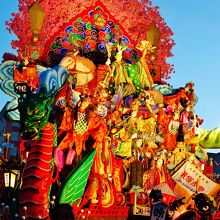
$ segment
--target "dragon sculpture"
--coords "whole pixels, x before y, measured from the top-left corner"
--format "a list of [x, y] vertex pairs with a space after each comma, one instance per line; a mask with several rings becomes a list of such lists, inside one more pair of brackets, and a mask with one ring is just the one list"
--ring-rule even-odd
[[55, 135], [55, 131], [54, 126], [49, 120], [51, 109], [50, 107], [53, 102], [54, 98], [54, 94], [47, 95], [43, 87], [39, 93], [40, 94], [27, 94], [23, 100], [20, 100], [19, 107], [20, 114], [21, 118], [21, 130], [23, 139], [27, 140], [29, 144], [29, 154], [23, 172], [22, 183], [19, 198], [19, 208], [20, 216], [24, 216], [28, 219], [49, 219], [49, 203], [48, 198], [49, 190], [48, 190], [55, 179], [52, 178], [53, 174], [53, 165], [52, 161], [53, 155], [53, 150]]

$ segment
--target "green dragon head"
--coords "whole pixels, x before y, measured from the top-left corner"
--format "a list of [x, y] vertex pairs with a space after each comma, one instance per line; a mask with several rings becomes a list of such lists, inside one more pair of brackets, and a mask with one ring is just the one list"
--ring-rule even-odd
[[21, 127], [21, 131], [23, 139], [34, 139], [36, 140], [40, 138], [41, 131], [42, 127], [43, 127], [48, 124], [49, 117], [51, 112], [51, 106], [54, 101], [54, 97], [55, 97], [54, 93], [48, 95], [45, 88], [44, 87], [40, 89], [39, 93], [34, 93], [28, 92], [25, 97], [22, 98], [19, 104], [20, 117]]

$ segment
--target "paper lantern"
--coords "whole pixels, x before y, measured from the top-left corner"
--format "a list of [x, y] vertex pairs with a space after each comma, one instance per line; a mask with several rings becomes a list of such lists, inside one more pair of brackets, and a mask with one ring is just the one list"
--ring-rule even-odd
[[5, 187], [8, 188], [8, 187], [15, 188], [16, 184], [16, 182], [18, 174], [19, 171], [15, 170], [11, 171], [13, 170], [10, 170], [4, 173], [4, 179]]
[[45, 13], [42, 7], [40, 6], [39, 1], [37, 1], [33, 3], [33, 4], [29, 9], [30, 20], [30, 24], [33, 31], [33, 42], [37, 42], [39, 38], [39, 34], [42, 26], [45, 15]]
[[151, 53], [150, 58], [153, 62], [156, 58], [156, 56], [155, 51], [159, 41], [160, 37], [160, 33], [158, 29], [158, 28], [154, 22], [152, 22], [149, 27], [146, 34], [147, 34], [147, 39], [151, 44], [153, 48], [155, 48]]
[[159, 31], [155, 23], [153, 22], [152, 22], [149, 27], [147, 31], [147, 40], [153, 45], [151, 46], [157, 47], [158, 41], [159, 43], [160, 35]]

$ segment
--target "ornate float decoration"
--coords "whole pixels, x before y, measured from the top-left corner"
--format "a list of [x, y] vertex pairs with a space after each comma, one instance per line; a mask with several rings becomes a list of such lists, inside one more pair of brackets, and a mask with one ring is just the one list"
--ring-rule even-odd
[[[212, 203], [208, 197], [215, 198], [220, 188], [209, 173], [205, 172], [206, 163], [208, 157], [203, 147], [219, 147], [219, 130], [201, 131], [199, 127], [203, 122], [193, 110], [197, 100], [194, 90], [194, 83], [190, 82], [181, 88], [175, 89], [165, 82], [174, 71], [172, 65], [166, 62], [166, 58], [172, 56], [171, 50], [174, 43], [171, 30], [160, 15], [158, 7], [153, 6], [150, 0], [136, 1], [115, 0], [105, 1], [36, 1], [19, 0], [19, 13], [14, 13], [12, 19], [6, 23], [9, 30], [14, 32], [19, 39], [12, 42], [13, 48], [19, 50], [16, 60], [5, 60], [0, 66], [1, 89], [14, 98], [7, 106], [5, 116], [9, 120], [16, 120], [20, 122], [22, 135], [21, 150], [28, 153], [27, 158], [23, 158], [25, 164], [19, 196], [19, 216], [24, 219], [49, 219], [62, 214], [59, 208], [64, 204], [71, 206], [76, 218], [113, 217], [124, 218], [134, 215], [149, 216], [164, 220], [167, 213], [175, 213], [180, 205], [195, 204], [195, 209], [189, 213], [180, 213], [188, 215], [210, 215]], [[203, 200], [207, 202], [206, 211], [198, 203]], [[191, 198], [195, 193], [197, 198], [195, 203]]]

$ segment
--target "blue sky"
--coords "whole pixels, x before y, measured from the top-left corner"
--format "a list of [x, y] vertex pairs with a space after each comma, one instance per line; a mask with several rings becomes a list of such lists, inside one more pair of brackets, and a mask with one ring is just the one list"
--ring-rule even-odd
[[[195, 84], [195, 91], [199, 100], [195, 108], [195, 111], [204, 121], [202, 128], [211, 130], [212, 129], [220, 126], [220, 103], [219, 98], [220, 92], [220, 78], [219, 61], [220, 43], [219, 39], [220, 31], [220, 0], [214, 0], [209, 1], [202, 0], [153, 0], [153, 4], [160, 6], [160, 13], [168, 25], [173, 30], [174, 34], [173, 38], [176, 43], [172, 51], [174, 55], [174, 57], [168, 59], [174, 65], [176, 73], [172, 75], [171, 80], [167, 81], [176, 88], [182, 87], [188, 82], [192, 80]], [[5, 27], [4, 22], [10, 18], [12, 12], [17, 11], [17, 0], [1, 0], [0, 3], [1, 12], [0, 19], [0, 35], [1, 37], [0, 58], [4, 52], [13, 52], [10, 45], [10, 41], [14, 36], [9, 34]], [[0, 91], [0, 109], [4, 106], [5, 102], [11, 98]]]
[[174, 33], [173, 37], [176, 43], [172, 51], [173, 51], [174, 57], [170, 58], [169, 61], [174, 64], [176, 73], [171, 76], [170, 84], [177, 88], [185, 85], [185, 83], [191, 80], [195, 82], [195, 91], [198, 98], [198, 102], [195, 107], [195, 111], [200, 117], [204, 119], [204, 122], [201, 127], [205, 129], [212, 129], [220, 126], [220, 101], [219, 97], [220, 93], [220, 76], [219, 61], [220, 43], [219, 39], [220, 31], [220, 0], [213, 0], [209, 1], [201, 0], [155, 0], [152, 2], [160, 7], [160, 13]]

